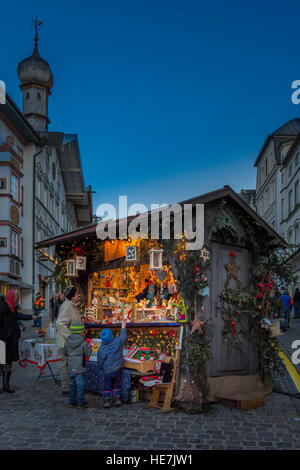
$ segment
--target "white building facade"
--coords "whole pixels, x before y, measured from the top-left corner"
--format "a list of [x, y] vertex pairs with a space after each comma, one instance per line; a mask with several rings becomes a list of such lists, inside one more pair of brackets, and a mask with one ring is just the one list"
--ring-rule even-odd
[[[48, 101], [54, 81], [50, 66], [39, 54], [36, 34], [34, 50], [31, 56], [21, 61], [18, 66], [18, 74], [23, 100], [23, 112], [20, 111], [8, 96], [6, 105], [0, 105], [0, 282], [2, 293], [18, 284], [21, 295], [21, 304], [24, 312], [32, 312], [32, 304], [35, 294], [39, 291], [46, 301], [46, 311], [49, 307], [49, 301], [55, 290], [51, 277], [55, 266], [52, 252], [34, 250], [37, 242], [92, 223], [93, 219], [91, 189], [85, 187], [77, 134], [68, 134], [48, 131]], [[10, 119], [17, 122], [18, 127], [15, 131]], [[6, 117], [4, 111], [11, 113]]]
[[[299, 227], [300, 219], [299, 186], [300, 179], [299, 148], [300, 119], [293, 119], [268, 136], [256, 160], [255, 165], [257, 169], [256, 196], [256, 205], [258, 214], [274, 229], [276, 230], [281, 237], [294, 246], [293, 250], [296, 251], [299, 244]], [[294, 273], [299, 279], [300, 285], [300, 268], [299, 261], [296, 256], [294, 260]]]
[[21, 112], [12, 101], [8, 95], [5, 103], [0, 103], [0, 294], [5, 295], [9, 289], [13, 288], [22, 293], [31, 295], [32, 289], [31, 283], [26, 283], [24, 279], [25, 264], [24, 260], [26, 237], [25, 226], [25, 169], [27, 156], [33, 154], [36, 144], [39, 140], [34, 131], [24, 118]]

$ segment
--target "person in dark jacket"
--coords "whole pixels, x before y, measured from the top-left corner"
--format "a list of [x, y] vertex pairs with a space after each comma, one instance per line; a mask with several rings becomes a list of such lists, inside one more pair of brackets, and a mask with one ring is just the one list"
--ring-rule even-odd
[[114, 404], [118, 406], [121, 404], [121, 368], [124, 362], [123, 351], [123, 346], [126, 341], [126, 324], [124, 320], [122, 323], [122, 328], [119, 336], [114, 339], [112, 332], [109, 328], [106, 328], [101, 332], [100, 337], [102, 344], [99, 349], [97, 355], [97, 359], [99, 368], [104, 374], [104, 390], [103, 394], [104, 400], [104, 407], [108, 409], [111, 405], [112, 398], [114, 398]]
[[296, 319], [300, 319], [300, 293], [299, 288], [296, 288], [293, 298], [294, 304], [294, 318]]
[[26, 315], [18, 311], [16, 305], [16, 296], [14, 291], [11, 290], [6, 294], [5, 299], [0, 299], [0, 338], [5, 344], [6, 362], [3, 366], [3, 391], [10, 393], [15, 393], [10, 387], [10, 382], [12, 366], [12, 362], [18, 361], [19, 359], [18, 341], [20, 337], [20, 331], [18, 323], [18, 320], [26, 321], [34, 319], [36, 318], [32, 315]]
[[63, 294], [59, 294], [52, 297], [51, 301], [50, 299], [51, 315], [51, 322], [55, 322], [57, 320], [59, 312], [59, 309], [61, 305], [64, 301], [65, 299]]
[[81, 322], [73, 322], [70, 327], [71, 334], [69, 336], [66, 340], [64, 345], [63, 352], [67, 360], [67, 368], [69, 380], [68, 384], [69, 386], [69, 407], [73, 408], [77, 406], [78, 409], [82, 409], [88, 407], [84, 401], [85, 379], [84, 373], [85, 371], [85, 358], [91, 354], [91, 349], [83, 336], [85, 328]]

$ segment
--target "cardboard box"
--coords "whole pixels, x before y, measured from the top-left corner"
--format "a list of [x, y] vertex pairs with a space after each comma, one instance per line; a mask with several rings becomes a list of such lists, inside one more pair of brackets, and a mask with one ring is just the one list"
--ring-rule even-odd
[[133, 391], [132, 389], [130, 393], [131, 395], [131, 403], [135, 403], [139, 401], [139, 390], [137, 389], [133, 389]]

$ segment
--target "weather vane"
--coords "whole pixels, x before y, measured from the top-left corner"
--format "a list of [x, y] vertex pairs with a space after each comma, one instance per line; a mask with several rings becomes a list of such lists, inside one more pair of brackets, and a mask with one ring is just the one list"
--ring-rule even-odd
[[34, 29], [35, 33], [34, 39], [35, 43], [35, 47], [37, 47], [38, 39], [38, 35], [39, 31], [44, 24], [44, 22], [40, 20], [36, 17], [32, 22], [31, 24]]

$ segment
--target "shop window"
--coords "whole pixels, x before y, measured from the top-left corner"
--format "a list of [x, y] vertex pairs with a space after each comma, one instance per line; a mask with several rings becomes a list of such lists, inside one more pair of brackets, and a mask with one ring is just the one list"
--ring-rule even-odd
[[1, 295], [5, 296], [7, 294], [8, 290], [9, 290], [8, 285], [4, 284], [2, 284], [1, 283], [0, 288]]
[[1, 178], [0, 181], [0, 188], [1, 190], [6, 189], [6, 178]]

